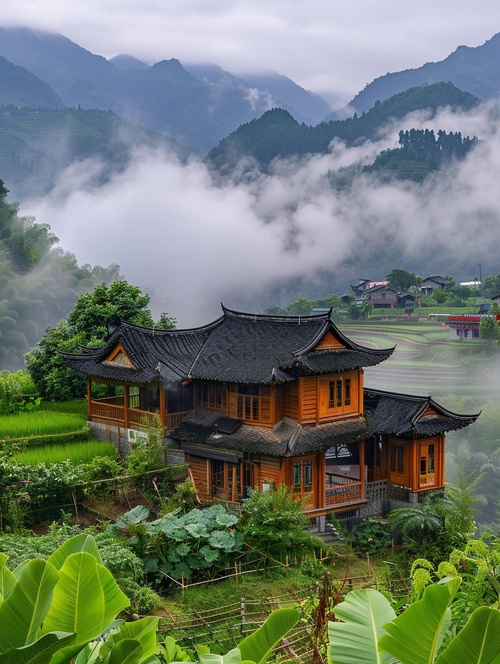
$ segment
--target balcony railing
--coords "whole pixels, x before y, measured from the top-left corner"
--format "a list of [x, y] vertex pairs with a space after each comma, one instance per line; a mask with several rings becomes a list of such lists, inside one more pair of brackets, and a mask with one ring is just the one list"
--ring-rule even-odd
[[[90, 401], [90, 416], [122, 425], [125, 425], [125, 408], [123, 395], [116, 397], [109, 397], [97, 400]], [[145, 411], [138, 408], [139, 402], [139, 395], [129, 395], [129, 407], [127, 411], [128, 423], [132, 428], [139, 428], [142, 424], [144, 418], [151, 414], [151, 411]], [[165, 430], [172, 430], [179, 426], [183, 417], [191, 411], [184, 411], [178, 413], [166, 414], [165, 419]]]
[[363, 498], [362, 482], [358, 479], [332, 473], [327, 473], [326, 500], [326, 505], [338, 505], [344, 503], [350, 503], [359, 501]]

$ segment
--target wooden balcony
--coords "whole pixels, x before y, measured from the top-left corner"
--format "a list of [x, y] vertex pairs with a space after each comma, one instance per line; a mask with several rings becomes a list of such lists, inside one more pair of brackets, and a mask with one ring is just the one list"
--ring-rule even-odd
[[[90, 403], [89, 415], [91, 420], [111, 423], [121, 427], [140, 429], [145, 417], [151, 415], [152, 411], [147, 411], [139, 409], [139, 395], [130, 395], [127, 410], [125, 407], [124, 396], [118, 396], [92, 400]], [[166, 414], [165, 419], [164, 428], [165, 432], [172, 430], [179, 426], [183, 417], [191, 411], [185, 411], [183, 412]]]
[[358, 479], [343, 475], [339, 475], [328, 472], [326, 486], [326, 506], [339, 506], [343, 504], [351, 504], [358, 503], [364, 500], [363, 483]]

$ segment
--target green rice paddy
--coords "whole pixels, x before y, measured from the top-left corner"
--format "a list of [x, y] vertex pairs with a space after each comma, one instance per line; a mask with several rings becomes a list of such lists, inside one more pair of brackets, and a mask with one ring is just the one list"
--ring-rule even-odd
[[0, 439], [19, 438], [52, 434], [59, 434], [80, 431], [85, 424], [86, 419], [84, 416], [73, 413], [58, 412], [39, 410], [30, 412], [4, 416], [0, 417]]
[[74, 464], [89, 463], [97, 456], [105, 456], [113, 459], [116, 455], [115, 447], [112, 443], [108, 443], [97, 441], [86, 441], [88, 442], [59, 445], [52, 445], [38, 446], [31, 448], [27, 447], [24, 451], [14, 455], [11, 461], [18, 464], [33, 465], [57, 463], [64, 461], [69, 460]]

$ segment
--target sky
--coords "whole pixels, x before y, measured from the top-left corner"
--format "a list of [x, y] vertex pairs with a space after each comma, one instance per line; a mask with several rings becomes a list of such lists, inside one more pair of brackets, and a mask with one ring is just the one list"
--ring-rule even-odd
[[5, 26], [23, 26], [60, 33], [94, 53], [109, 58], [124, 52], [150, 63], [175, 57], [185, 64], [204, 62], [216, 64], [233, 73], [267, 69], [287, 76], [303, 87], [323, 95], [337, 104], [345, 103], [375, 78], [388, 72], [421, 66], [425, 62], [442, 60], [460, 45], [479, 46], [500, 30], [500, 10], [497, 0], [422, 0], [415, 2], [396, 0], [314, 0], [308, 3], [295, 0], [84, 0], [11, 0], [2, 6], [0, 23]]
[[[497, 249], [500, 243], [500, 121], [491, 104], [461, 115], [445, 109], [434, 119], [421, 112], [383, 130], [375, 141], [349, 148], [334, 140], [328, 154], [276, 162], [271, 172], [216, 182], [201, 159], [194, 156], [186, 162], [159, 150], [139, 149], [127, 169], [102, 181], [103, 164], [96, 160], [73, 164], [62, 173], [50, 195], [21, 201], [21, 212], [50, 225], [62, 248], [75, 254], [79, 262], [99, 265], [120, 264], [123, 276], [152, 295], [152, 313], [169, 312], [182, 327], [201, 325], [220, 315], [220, 302], [239, 311], [259, 311], [275, 303], [283, 305], [302, 295], [317, 297], [347, 292], [359, 278], [383, 279], [391, 268], [416, 269], [472, 280], [482, 262], [484, 274], [498, 274]], [[309, 3], [278, 0], [119, 0], [17, 0], [2, 7], [1, 23], [57, 31], [93, 52], [108, 57], [124, 52], [149, 62], [175, 57], [185, 63], [212, 62], [234, 72], [263, 67], [285, 74], [304, 87], [345, 102], [377, 76], [445, 58], [460, 45], [478, 46], [500, 31], [500, 10], [496, 1], [423, 0], [417, 4], [391, 0], [314, 1]], [[415, 128], [456, 131], [482, 140], [463, 162], [424, 183], [379, 182], [365, 175], [356, 179], [349, 190], [333, 189], [329, 180], [348, 168], [371, 164], [382, 150], [397, 146], [398, 130]]]

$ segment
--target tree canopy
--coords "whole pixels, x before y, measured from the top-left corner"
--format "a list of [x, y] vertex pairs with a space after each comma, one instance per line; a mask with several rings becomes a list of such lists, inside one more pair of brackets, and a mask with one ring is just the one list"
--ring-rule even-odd
[[408, 291], [413, 286], [417, 286], [419, 282], [417, 275], [401, 268], [395, 268], [385, 277], [389, 283], [390, 287], [398, 291]]
[[[72, 312], [55, 327], [49, 326], [36, 348], [26, 355], [27, 368], [39, 393], [43, 398], [54, 401], [64, 400], [85, 396], [85, 380], [80, 374], [69, 368], [57, 351], [78, 352], [79, 346], [96, 346], [103, 345], [114, 328], [123, 320], [145, 326], [153, 326], [154, 322], [149, 307], [150, 297], [138, 288], [121, 279], [114, 282], [109, 286], [103, 283], [95, 288], [92, 292], [79, 297]], [[175, 327], [175, 320], [163, 313], [160, 318], [159, 326], [166, 330]]]

